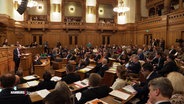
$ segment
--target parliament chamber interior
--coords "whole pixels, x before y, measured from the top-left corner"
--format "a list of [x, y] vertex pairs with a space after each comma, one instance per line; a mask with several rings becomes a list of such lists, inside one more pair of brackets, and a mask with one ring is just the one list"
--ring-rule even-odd
[[184, 0], [0, 0], [0, 104], [184, 104], [184, 13]]

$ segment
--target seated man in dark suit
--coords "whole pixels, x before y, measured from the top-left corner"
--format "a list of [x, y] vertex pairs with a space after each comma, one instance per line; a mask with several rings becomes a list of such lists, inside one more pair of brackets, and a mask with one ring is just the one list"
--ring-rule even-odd
[[128, 72], [130, 73], [139, 74], [139, 73], [141, 69], [141, 65], [139, 61], [139, 57], [135, 54], [133, 54], [130, 59], [130, 61], [127, 66]]
[[[26, 93], [26, 91], [15, 91], [13, 88], [15, 84], [16, 79], [15, 75], [9, 73], [1, 76], [0, 85], [3, 90], [0, 93], [0, 103], [3, 104], [31, 104], [31, 101], [29, 97]], [[17, 92], [19, 93], [16, 93]]]
[[100, 75], [102, 76], [100, 77], [103, 77], [106, 70], [110, 69], [109, 68], [107, 65], [107, 59], [104, 58], [102, 61], [102, 65], [98, 71], [96, 72]]
[[39, 55], [35, 55], [33, 63], [33, 65], [41, 65], [42, 63], [40, 60], [40, 59]]
[[150, 81], [149, 84], [149, 91], [150, 89], [149, 94], [149, 99], [147, 103], [148, 104], [171, 104], [171, 102], [169, 100], [172, 95], [173, 91], [173, 88], [171, 82], [169, 81], [170, 80], [164, 77], [158, 77], [160, 78], [156, 78]]
[[86, 102], [93, 99], [97, 98], [101, 98], [109, 95], [107, 94], [111, 91], [113, 90], [106, 86], [100, 86], [101, 78], [101, 76], [99, 74], [93, 73], [91, 75], [90, 73], [89, 80], [89, 85], [90, 87], [82, 92], [82, 95], [78, 102], [75, 103], [80, 104], [85, 104], [85, 102]]
[[163, 57], [162, 59], [162, 53], [160, 52], [156, 52], [156, 55], [152, 61], [152, 63], [157, 71], [161, 70], [163, 68], [164, 62], [165, 61]]
[[148, 86], [149, 81], [159, 76], [157, 74], [154, 70], [153, 72], [153, 68], [152, 64], [148, 63], [144, 63], [146, 64], [143, 64], [142, 69], [141, 71], [143, 75], [146, 79], [146, 81], [144, 82], [140, 82], [140, 84], [138, 84], [138, 83], [133, 86], [134, 88], [137, 92], [137, 96], [140, 100], [141, 101], [137, 104], [142, 104], [146, 103], [148, 99], [148, 95], [149, 91]]
[[61, 80], [66, 82], [67, 84], [71, 84], [72, 83], [80, 80], [81, 79], [79, 74], [78, 76], [78, 74], [74, 72], [74, 69], [72, 65], [71, 64], [67, 64], [66, 69], [66, 73], [68, 73], [64, 76], [63, 76]]
[[51, 78], [52, 77], [50, 72], [46, 71], [43, 75], [43, 78], [44, 80], [40, 82], [39, 83], [37, 87], [37, 90], [45, 89], [50, 90], [50, 89], [54, 89], [54, 88], [56, 84], [56, 82], [50, 80]]

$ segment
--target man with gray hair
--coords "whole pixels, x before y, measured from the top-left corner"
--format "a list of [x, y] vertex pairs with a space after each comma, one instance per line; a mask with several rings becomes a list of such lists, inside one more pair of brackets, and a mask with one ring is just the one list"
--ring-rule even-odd
[[148, 104], [171, 104], [169, 100], [172, 95], [173, 91], [173, 88], [171, 82], [165, 77], [158, 77], [160, 78], [156, 78], [150, 81], [149, 84], [149, 88], [150, 92], [149, 93], [149, 97]]

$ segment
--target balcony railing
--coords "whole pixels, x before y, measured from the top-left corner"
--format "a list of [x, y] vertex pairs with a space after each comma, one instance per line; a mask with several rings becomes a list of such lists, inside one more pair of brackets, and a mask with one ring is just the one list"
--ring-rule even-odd
[[46, 30], [44, 29], [48, 28], [48, 23], [47, 25], [45, 21], [29, 21], [28, 20], [27, 25], [28, 30], [33, 29], [41, 29]]
[[168, 17], [169, 21], [168, 19], [169, 25], [178, 24], [184, 23], [184, 10], [176, 12], [174, 12], [169, 14]]
[[82, 22], [65, 22], [63, 26], [63, 29], [69, 30], [70, 29], [76, 29], [83, 30], [84, 28], [84, 23]]
[[115, 31], [116, 30], [116, 26], [115, 23], [98, 23], [98, 30], [102, 30], [100, 31], [106, 30], [110, 30]]

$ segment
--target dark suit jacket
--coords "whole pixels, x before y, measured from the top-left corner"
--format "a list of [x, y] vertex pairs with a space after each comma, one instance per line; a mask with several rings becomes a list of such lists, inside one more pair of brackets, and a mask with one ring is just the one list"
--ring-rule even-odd
[[177, 51], [175, 49], [171, 49], [169, 52], [169, 54], [175, 54]]
[[3, 104], [31, 104], [31, 101], [29, 96], [28, 95], [20, 94], [11, 94], [11, 91], [15, 91], [13, 89], [9, 88], [10, 89], [5, 89], [0, 92], [0, 103]]
[[15, 61], [20, 60], [20, 57], [18, 56], [18, 52], [16, 47], [13, 51], [13, 60]]
[[135, 85], [133, 86], [136, 91], [137, 91], [137, 95], [135, 96], [140, 97], [141, 103], [140, 104], [142, 103], [143, 104], [147, 102], [148, 98], [149, 89], [148, 85], [149, 81], [155, 78], [159, 77], [157, 73], [155, 72], [153, 72], [148, 79], [147, 78], [145, 82], [141, 82], [141, 84], [139, 85]]
[[99, 86], [101, 87], [90, 88], [86, 90], [85, 89], [82, 93], [81, 99], [76, 103], [79, 104], [83, 104], [88, 101], [96, 98], [101, 98], [109, 95], [107, 94], [111, 91], [113, 90], [106, 86]]
[[85, 66], [89, 65], [90, 63], [90, 62], [89, 58], [85, 58], [84, 60], [85, 64]]
[[103, 66], [99, 69], [97, 73], [100, 75], [102, 76], [100, 77], [103, 77], [106, 70], [108, 70], [110, 68], [106, 65]]
[[42, 63], [39, 58], [38, 60], [34, 60], [33, 63], [33, 65], [41, 65]]
[[169, 61], [171, 62], [166, 63], [160, 71], [158, 71], [159, 74], [163, 76], [168, 74], [169, 73], [174, 71], [178, 71], [178, 68], [175, 62], [173, 61]]
[[72, 83], [80, 80], [81, 78], [79, 77], [81, 76], [76, 73], [70, 73], [65, 76], [61, 78], [63, 79], [60, 80], [67, 82], [65, 83], [70, 84]]
[[160, 104], [172, 104], [169, 102], [160, 102], [162, 103], [157, 103]]
[[129, 65], [127, 69], [128, 69], [128, 72], [132, 73], [139, 74], [140, 70], [141, 70], [141, 66], [140, 62], [135, 63], [133, 62], [129, 62]]
[[157, 64], [156, 69], [157, 71], [162, 69], [164, 64], [164, 60], [165, 61], [163, 58], [157, 59], [159, 58], [155, 58], [152, 62], [152, 64]]
[[39, 82], [39, 83], [37, 87], [37, 90], [46, 89], [48, 90], [53, 89], [55, 88], [56, 82], [52, 81], [43, 81]]

